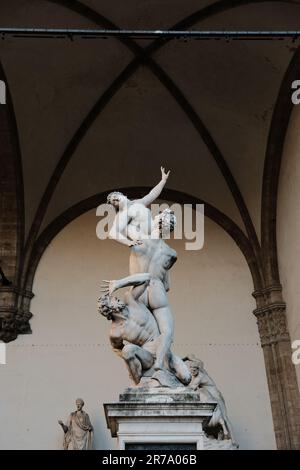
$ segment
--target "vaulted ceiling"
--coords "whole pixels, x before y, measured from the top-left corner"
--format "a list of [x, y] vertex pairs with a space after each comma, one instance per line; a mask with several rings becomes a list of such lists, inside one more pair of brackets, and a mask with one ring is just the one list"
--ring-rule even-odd
[[[0, 44], [0, 58], [10, 91], [16, 119], [23, 167], [26, 235], [35, 238], [57, 217], [76, 203], [101, 192], [120, 187], [150, 186], [158, 182], [160, 164], [172, 170], [168, 185], [169, 189], [180, 191], [205, 200], [227, 216], [249, 236], [256, 231], [259, 241], [263, 172], [272, 115], [284, 75], [299, 43], [290, 39], [262, 40], [141, 40], [64, 38], [15, 38], [8, 35]], [[123, 1], [81, 0], [12, 0], [0, 3], [0, 27], [102, 28], [169, 29], [176, 25], [176, 29], [227, 30], [296, 30], [299, 24], [300, 1], [261, 1], [132, 0]]]

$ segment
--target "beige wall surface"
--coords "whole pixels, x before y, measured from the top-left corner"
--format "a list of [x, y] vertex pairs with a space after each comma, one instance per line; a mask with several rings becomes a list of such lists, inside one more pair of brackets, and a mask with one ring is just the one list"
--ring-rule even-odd
[[[299, 289], [300, 267], [300, 220], [299, 216], [300, 196], [299, 190], [300, 178], [300, 162], [299, 158], [300, 150], [300, 109], [296, 105], [292, 114], [288, 132], [286, 138], [281, 170], [278, 201], [277, 228], [279, 266], [284, 298], [287, 303], [287, 316], [289, 329], [292, 341], [296, 340], [300, 340], [300, 302]], [[296, 369], [299, 387], [300, 387], [300, 365], [296, 365]]]
[[[124, 364], [110, 349], [108, 338], [109, 323], [96, 312], [96, 303], [101, 279], [117, 278], [128, 274], [128, 249], [114, 242], [98, 240], [95, 233], [97, 219], [94, 211], [90, 211], [69, 224], [53, 241], [44, 254], [38, 267], [33, 288], [35, 296], [32, 302], [32, 335], [21, 336], [7, 347], [7, 366], [1, 366], [1, 393], [0, 412], [1, 422], [6, 422], [5, 431], [0, 433], [0, 448], [57, 449], [61, 446], [62, 432], [56, 420], [67, 418], [68, 413], [74, 409], [76, 397], [83, 397], [95, 429], [95, 449], [111, 448], [115, 445], [107, 429], [103, 412], [103, 403], [115, 401], [129, 383]], [[251, 298], [252, 282], [245, 260], [228, 235], [207, 219], [205, 226], [205, 245], [201, 251], [185, 251], [182, 241], [171, 241], [178, 253], [178, 261], [172, 270], [170, 301], [175, 315], [175, 337], [174, 350], [181, 355], [192, 352], [203, 359], [209, 372], [214, 378], [225, 397], [230, 415], [242, 449], [275, 449], [275, 444], [265, 371], [255, 318], [252, 314], [254, 303]]]

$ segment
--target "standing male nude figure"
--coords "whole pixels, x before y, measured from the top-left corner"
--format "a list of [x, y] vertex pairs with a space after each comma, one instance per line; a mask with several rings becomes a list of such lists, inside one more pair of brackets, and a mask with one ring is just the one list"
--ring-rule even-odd
[[175, 223], [175, 217], [172, 211], [166, 210], [155, 217], [151, 234], [149, 238], [144, 238], [141, 243], [132, 247], [130, 258], [130, 276], [120, 280], [114, 281], [105, 281], [110, 285], [108, 286], [110, 296], [116, 290], [120, 288], [133, 285], [136, 281], [140, 274], [149, 274], [149, 282], [141, 299], [150, 310], [156, 319], [159, 328], [160, 334], [159, 340], [156, 352], [156, 360], [154, 366], [154, 370], [164, 369], [165, 362], [170, 356], [170, 351], [174, 333], [174, 324], [172, 312], [170, 308], [167, 296], [167, 292], [169, 289], [169, 276], [168, 272], [176, 261], [177, 257], [176, 251], [169, 247], [162, 238], [164, 232], [170, 232], [174, 229]]

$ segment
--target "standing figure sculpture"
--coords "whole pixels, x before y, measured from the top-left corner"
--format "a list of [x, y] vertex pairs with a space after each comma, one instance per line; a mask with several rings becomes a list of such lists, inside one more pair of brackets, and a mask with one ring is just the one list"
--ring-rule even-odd
[[93, 432], [93, 427], [90, 421], [89, 415], [84, 411], [83, 412], [84, 401], [80, 398], [76, 400], [76, 406], [77, 410], [71, 413], [69, 417], [67, 425], [60, 420], [58, 422], [61, 426], [64, 432], [64, 437], [63, 450], [92, 450]]

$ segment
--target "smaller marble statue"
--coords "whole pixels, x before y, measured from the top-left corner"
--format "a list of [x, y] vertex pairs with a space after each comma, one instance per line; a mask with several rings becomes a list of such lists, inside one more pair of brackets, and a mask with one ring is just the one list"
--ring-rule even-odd
[[77, 410], [71, 413], [69, 417], [67, 425], [65, 425], [60, 419], [58, 422], [61, 426], [64, 432], [63, 450], [92, 450], [93, 432], [93, 427], [90, 421], [89, 415], [84, 411], [83, 412], [84, 401], [80, 398], [76, 400], [76, 406]]
[[221, 428], [221, 433], [218, 434], [218, 438], [231, 439], [233, 446], [238, 447], [235, 441], [231, 423], [228, 417], [224, 397], [217, 387], [213, 379], [212, 379], [204, 368], [204, 363], [193, 355], [190, 355], [184, 358], [188, 365], [190, 371], [192, 375], [192, 380], [188, 386], [199, 393], [201, 402], [217, 402], [217, 407], [216, 407], [212, 417], [207, 425], [207, 428]]

